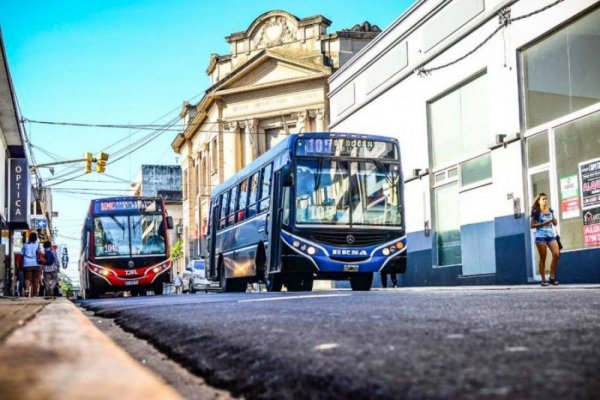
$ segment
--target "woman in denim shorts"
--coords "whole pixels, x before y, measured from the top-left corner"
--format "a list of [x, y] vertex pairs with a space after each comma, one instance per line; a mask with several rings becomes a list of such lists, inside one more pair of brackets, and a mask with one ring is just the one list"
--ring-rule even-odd
[[[540, 193], [534, 200], [531, 212], [531, 228], [536, 229], [535, 234], [535, 241], [537, 249], [539, 253], [539, 270], [542, 280], [541, 286], [558, 285], [559, 283], [556, 279], [557, 266], [560, 254], [559, 246], [556, 237], [556, 233], [554, 228], [557, 224], [557, 219], [555, 218], [553, 209], [549, 207], [548, 196], [544, 193]], [[549, 281], [546, 281], [545, 274], [545, 264], [547, 249], [549, 247], [552, 254], [552, 261]]]

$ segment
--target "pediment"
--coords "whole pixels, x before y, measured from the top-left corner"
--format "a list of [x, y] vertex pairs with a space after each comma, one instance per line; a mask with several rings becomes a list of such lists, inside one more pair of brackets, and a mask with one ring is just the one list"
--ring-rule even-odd
[[255, 86], [267, 85], [279, 82], [291, 82], [295, 80], [302, 80], [312, 77], [320, 77], [330, 73], [329, 68], [314, 63], [289, 59], [285, 57], [272, 55], [267, 53], [248, 62], [235, 71], [226, 79], [221, 84], [217, 84], [214, 89], [219, 91], [228, 90], [233, 90], [237, 88], [245, 88]]

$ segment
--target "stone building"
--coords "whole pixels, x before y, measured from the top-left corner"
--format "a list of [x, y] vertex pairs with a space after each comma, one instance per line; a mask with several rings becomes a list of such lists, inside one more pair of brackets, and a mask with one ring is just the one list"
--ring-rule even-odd
[[335, 71], [373, 39], [381, 30], [368, 22], [334, 33], [326, 33], [331, 21], [319, 15], [301, 19], [284, 11], [270, 11], [256, 18], [245, 31], [234, 33], [226, 37], [231, 49], [231, 55], [211, 55], [207, 72], [211, 85], [197, 105], [185, 103], [181, 112], [185, 127], [172, 143], [173, 148], [180, 156], [183, 185], [183, 213], [186, 259], [197, 258], [203, 249], [203, 236], [208, 214], [208, 207], [211, 190], [271, 147], [286, 135], [302, 132], [327, 130], [329, 122], [328, 89], [327, 80]]

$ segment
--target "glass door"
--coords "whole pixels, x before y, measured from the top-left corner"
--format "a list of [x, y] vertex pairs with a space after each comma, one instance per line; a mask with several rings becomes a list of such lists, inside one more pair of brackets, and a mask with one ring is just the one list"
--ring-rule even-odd
[[[531, 199], [528, 208], [530, 211], [533, 200], [539, 193], [546, 193], [550, 201], [550, 205], [557, 213], [554, 192], [552, 188], [549, 168], [539, 171], [530, 171], [529, 182], [530, 180], [529, 191]], [[533, 276], [535, 280], [541, 281], [541, 276], [539, 272], [539, 254], [535, 242], [535, 229], [531, 229], [532, 256], [533, 258]], [[552, 253], [547, 248], [545, 264], [545, 275], [548, 280], [550, 273], [550, 267], [552, 260]], [[526, 218], [530, 219], [529, 211]]]

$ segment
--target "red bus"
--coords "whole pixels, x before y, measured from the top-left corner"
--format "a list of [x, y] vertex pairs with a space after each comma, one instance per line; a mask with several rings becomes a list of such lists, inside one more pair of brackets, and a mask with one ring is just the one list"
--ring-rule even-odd
[[130, 291], [132, 295], [146, 295], [147, 291], [152, 291], [157, 295], [163, 294], [163, 283], [169, 282], [171, 263], [169, 258], [168, 229], [172, 229], [172, 218], [167, 216], [164, 199], [156, 197], [117, 197], [92, 200], [83, 226], [81, 253], [79, 262], [80, 282], [84, 298], [95, 298], [107, 292]]

